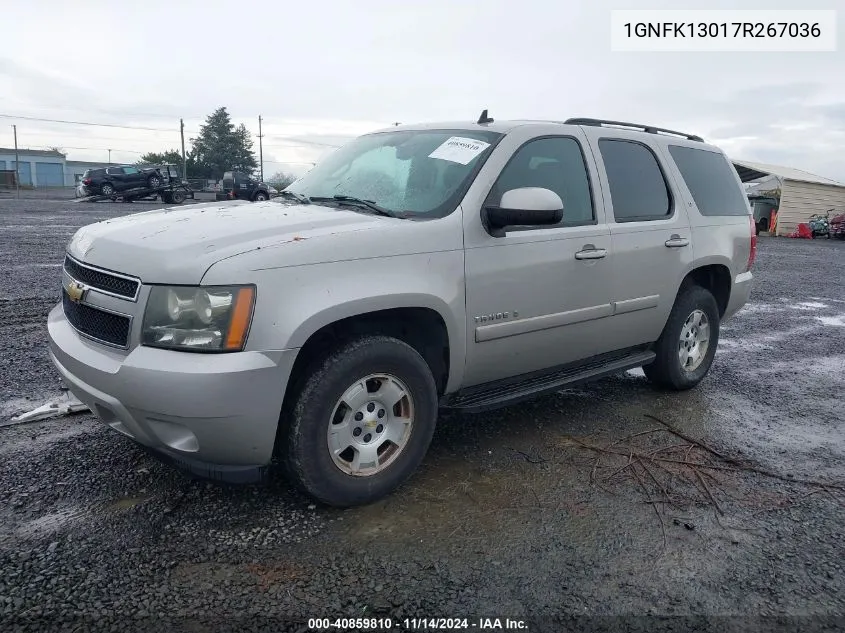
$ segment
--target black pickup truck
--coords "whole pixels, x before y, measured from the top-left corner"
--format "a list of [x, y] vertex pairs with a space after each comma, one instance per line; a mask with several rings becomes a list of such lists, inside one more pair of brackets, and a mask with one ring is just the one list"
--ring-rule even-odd
[[222, 191], [218, 192], [216, 196], [217, 200], [228, 200], [237, 199], [253, 201], [262, 201], [270, 199], [271, 195], [270, 188], [266, 183], [262, 182], [246, 173], [238, 171], [228, 171], [224, 173], [222, 181]]

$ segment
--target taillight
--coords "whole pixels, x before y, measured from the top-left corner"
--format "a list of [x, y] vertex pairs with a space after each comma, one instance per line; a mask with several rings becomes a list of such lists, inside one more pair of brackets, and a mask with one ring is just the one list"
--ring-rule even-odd
[[757, 244], [757, 240], [756, 225], [753, 216], [749, 216], [750, 228], [750, 250], [746, 268], [746, 272], [750, 271], [756, 258]]
[[89, 178], [87, 178], [82, 181], [84, 185], [90, 185], [91, 183], [91, 179]]

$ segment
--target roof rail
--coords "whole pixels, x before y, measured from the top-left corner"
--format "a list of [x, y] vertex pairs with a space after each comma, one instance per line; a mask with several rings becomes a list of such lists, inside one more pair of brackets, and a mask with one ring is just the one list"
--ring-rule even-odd
[[600, 127], [607, 126], [625, 127], [638, 129], [651, 134], [658, 134], [660, 133], [680, 136], [692, 141], [704, 142], [703, 138], [698, 136], [653, 126], [633, 123], [587, 118], [570, 118], [565, 121], [564, 124], [591, 126], [596, 126]]

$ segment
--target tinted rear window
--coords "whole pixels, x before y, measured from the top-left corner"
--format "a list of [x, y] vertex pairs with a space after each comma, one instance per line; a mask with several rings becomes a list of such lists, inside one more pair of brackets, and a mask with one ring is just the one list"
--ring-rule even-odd
[[669, 150], [701, 214], [705, 216], [740, 216], [749, 214], [749, 207], [745, 195], [737, 184], [734, 169], [722, 153], [674, 145], [670, 145]]
[[616, 139], [601, 139], [599, 145], [602, 159], [604, 163], [610, 189], [615, 222], [643, 221], [664, 219], [672, 213], [672, 203], [668, 187], [656, 157], [650, 149], [644, 145], [636, 142]]

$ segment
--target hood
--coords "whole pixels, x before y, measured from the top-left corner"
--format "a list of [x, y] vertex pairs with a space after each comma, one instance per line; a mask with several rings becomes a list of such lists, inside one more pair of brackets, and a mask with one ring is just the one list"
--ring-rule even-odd
[[145, 283], [196, 284], [213, 263], [249, 251], [291, 243], [306, 244], [309, 256], [305, 258], [311, 263], [330, 259], [334, 251], [330, 245], [344, 240], [351, 233], [389, 229], [391, 225], [412, 223], [405, 220], [369, 215], [351, 210], [314, 204], [304, 205], [275, 200], [257, 203], [234, 201], [190, 205], [145, 212], [99, 222], [79, 229], [68, 246], [68, 252], [80, 261], [138, 277]]

